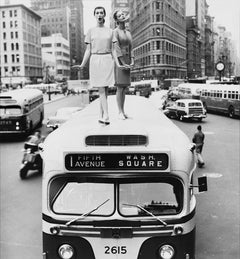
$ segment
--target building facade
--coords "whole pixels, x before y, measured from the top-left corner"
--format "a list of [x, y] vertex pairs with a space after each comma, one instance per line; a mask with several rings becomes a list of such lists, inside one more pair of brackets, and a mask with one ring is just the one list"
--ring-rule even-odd
[[57, 33], [61, 33], [64, 38], [68, 40], [70, 40], [70, 16], [71, 12], [69, 7], [65, 7], [61, 8], [51, 9], [37, 11], [38, 14], [42, 17], [41, 24], [41, 36], [45, 37]]
[[23, 5], [7, 5], [3, 6], [0, 6], [0, 15], [1, 19], [0, 26], [0, 59], [1, 81], [4, 84], [8, 87], [11, 86], [22, 85], [29, 81], [36, 82], [37, 80], [42, 78], [42, 68], [41, 45], [41, 30], [40, 23], [41, 17], [36, 13]]
[[157, 79], [161, 81], [166, 78], [184, 78], [186, 75], [186, 32], [185, 9], [185, 0], [143, 0], [145, 1], [130, 0], [130, 29], [133, 39], [133, 51], [135, 59], [135, 66], [132, 72], [132, 80], [151, 79]]
[[[43, 37], [41, 39], [42, 50], [43, 62], [44, 74], [48, 73], [50, 70], [52, 78], [59, 81], [65, 80], [68, 80], [70, 77], [70, 52], [69, 41], [62, 36], [62, 34], [58, 33], [60, 34], [52, 34], [51, 36]], [[53, 58], [49, 59], [49, 57], [50, 56]], [[51, 63], [49, 62], [51, 59]]]
[[[31, 0], [31, 7], [36, 11], [49, 11], [50, 9], [55, 10], [68, 7], [70, 8], [70, 61], [71, 65], [80, 64], [82, 60], [84, 54], [85, 48], [84, 39], [83, 16], [83, 7], [82, 0]], [[71, 78], [76, 79], [78, 75], [76, 70], [71, 70]], [[60, 27], [55, 27], [55, 33], [60, 33]], [[58, 18], [54, 14], [55, 19]], [[46, 25], [46, 31], [48, 28], [46, 23]]]

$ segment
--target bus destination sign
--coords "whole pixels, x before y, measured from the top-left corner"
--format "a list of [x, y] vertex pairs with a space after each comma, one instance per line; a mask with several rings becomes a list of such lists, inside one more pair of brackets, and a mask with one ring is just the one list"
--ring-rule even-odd
[[82, 171], [88, 170], [86, 171], [109, 170], [157, 170], [166, 171], [169, 166], [169, 155], [166, 153], [105, 153], [99, 153], [101, 154], [91, 153], [83, 154], [77, 153], [65, 154], [65, 168], [69, 171]]

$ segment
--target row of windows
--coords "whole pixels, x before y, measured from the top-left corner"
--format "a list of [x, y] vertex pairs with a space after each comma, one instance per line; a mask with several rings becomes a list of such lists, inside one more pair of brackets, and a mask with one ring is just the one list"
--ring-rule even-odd
[[17, 12], [18, 14], [17, 10], [9, 10], [9, 12], [5, 11], [2, 11], [2, 18], [7, 18], [7, 12], [9, 15], [9, 17], [14, 17], [12, 16], [17, 17]]
[[41, 47], [36, 46], [30, 43], [24, 43], [24, 52], [31, 54], [34, 54], [38, 56], [41, 56]]
[[[9, 55], [10, 57], [11, 55], [11, 62], [13, 63], [17, 62], [15, 63], [19, 63], [20, 62], [19, 55], [20, 54], [13, 54]], [[8, 56], [7, 54], [5, 54], [4, 57], [4, 63], [8, 63]]]
[[9, 26], [6, 25], [8, 25], [4, 20], [2, 23], [3, 30], [4, 29], [8, 28], [6, 27], [13, 28], [17, 28], [18, 26], [18, 21], [14, 20], [16, 21], [11, 21], [9, 22]]
[[[69, 50], [69, 47], [67, 45], [60, 43], [55, 43], [54, 46], [57, 47], [63, 47], [65, 49]], [[44, 43], [40, 46], [42, 46], [42, 48], [52, 47], [54, 45], [50, 43]]]
[[[12, 51], [17, 50], [19, 50], [19, 43], [11, 43], [11, 49]], [[3, 46], [4, 51], [8, 51], [8, 45], [6, 41], [5, 43], [4, 41]]]
[[213, 97], [218, 98], [231, 99], [240, 100], [240, 93], [237, 91], [228, 91], [216, 90], [206, 91], [208, 90], [203, 90], [201, 94], [204, 97]]
[[37, 57], [25, 54], [24, 57], [24, 63], [27, 64], [37, 66], [42, 66], [42, 59], [39, 57]]
[[17, 77], [19, 70], [20, 72], [20, 66], [5, 66], [4, 69], [5, 76], [14, 76], [16, 75]]
[[[13, 39], [18, 39], [18, 31], [13, 32], [15, 31], [11, 31], [10, 34], [10, 38]], [[7, 38], [7, 32], [3, 32], [3, 39], [6, 40]]]
[[166, 51], [164, 50], [174, 53], [176, 56], [176, 54], [182, 57], [185, 57], [185, 53], [186, 53], [185, 49], [175, 45], [169, 42], [162, 40], [163, 41], [158, 40], [157, 41], [153, 41], [150, 43], [148, 43], [134, 50], [134, 55], [135, 57], [140, 55], [147, 54], [149, 51], [154, 50], [159, 50]]
[[176, 57], [174, 56], [162, 54], [158, 54], [156, 55], [149, 55], [145, 57], [139, 58], [135, 58], [135, 62], [137, 67], [143, 66], [154, 65], [158, 64], [171, 65], [175, 67], [176, 68], [180, 67], [180, 64], [185, 60]]

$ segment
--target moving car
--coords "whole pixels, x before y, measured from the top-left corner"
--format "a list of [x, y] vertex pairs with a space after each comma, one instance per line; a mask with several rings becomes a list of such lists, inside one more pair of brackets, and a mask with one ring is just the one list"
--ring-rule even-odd
[[196, 119], [201, 122], [203, 118], [206, 118], [206, 111], [201, 100], [191, 99], [180, 99], [175, 102], [170, 102], [172, 103], [167, 104], [165, 110], [163, 111], [166, 116], [170, 118], [175, 118], [180, 120], [187, 119]]
[[46, 126], [49, 128], [51, 128], [54, 130], [60, 126], [68, 120], [78, 112], [82, 110], [84, 108], [80, 107], [65, 107], [58, 109], [55, 115], [55, 116], [50, 117], [48, 118]]

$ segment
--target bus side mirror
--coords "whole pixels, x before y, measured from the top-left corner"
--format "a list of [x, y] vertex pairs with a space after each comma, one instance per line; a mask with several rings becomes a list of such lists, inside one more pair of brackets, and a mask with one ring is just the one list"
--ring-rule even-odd
[[207, 191], [207, 177], [205, 176], [201, 177], [199, 177], [198, 180], [198, 184], [199, 192], [203, 192]]

